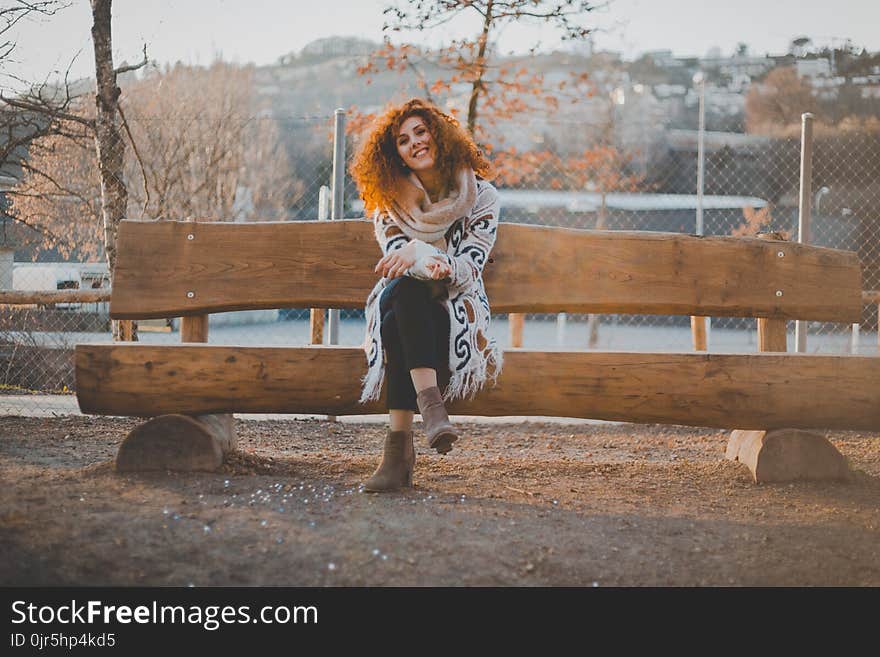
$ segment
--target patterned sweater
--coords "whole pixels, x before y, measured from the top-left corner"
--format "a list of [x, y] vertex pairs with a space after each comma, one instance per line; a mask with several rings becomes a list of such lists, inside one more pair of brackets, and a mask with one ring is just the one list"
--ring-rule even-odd
[[[489, 337], [490, 308], [483, 284], [482, 273], [496, 238], [499, 209], [499, 196], [493, 185], [477, 177], [477, 199], [469, 215], [454, 221], [446, 233], [446, 251], [416, 239], [416, 262], [405, 274], [423, 280], [431, 280], [425, 260], [434, 254], [444, 257], [450, 266], [451, 274], [446, 279], [446, 298], [439, 301], [445, 304], [450, 317], [449, 365], [451, 376], [443, 400], [450, 401], [466, 397], [472, 399], [491, 375], [494, 385], [503, 367], [503, 355], [494, 338]], [[369, 369], [362, 380], [361, 403], [379, 399], [384, 375], [386, 359], [381, 340], [379, 299], [390, 279], [381, 278], [369, 294], [365, 305], [366, 331], [364, 345]], [[376, 212], [373, 217], [375, 235], [384, 256], [401, 248], [410, 240], [385, 212]]]

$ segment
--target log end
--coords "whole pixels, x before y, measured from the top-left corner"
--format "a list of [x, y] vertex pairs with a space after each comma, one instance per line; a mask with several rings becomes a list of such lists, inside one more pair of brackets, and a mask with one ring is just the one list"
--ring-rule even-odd
[[845, 457], [822, 434], [796, 429], [780, 429], [771, 431], [751, 430], [734, 430], [731, 434], [726, 453], [726, 459], [741, 462], [748, 467], [756, 483], [784, 482], [798, 480], [845, 480], [851, 475]]
[[177, 414], [169, 414], [156, 417], [138, 426], [130, 432], [121, 445], [116, 458], [116, 470], [122, 472], [148, 471], [152, 470], [215, 471], [222, 465], [224, 453], [234, 449], [235, 439], [232, 415], [214, 415], [192, 416]]

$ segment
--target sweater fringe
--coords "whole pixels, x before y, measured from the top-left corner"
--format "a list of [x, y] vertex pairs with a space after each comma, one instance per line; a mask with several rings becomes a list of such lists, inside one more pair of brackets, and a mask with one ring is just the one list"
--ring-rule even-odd
[[380, 355], [379, 364], [368, 370], [361, 380], [362, 392], [359, 401], [360, 405], [371, 401], [377, 401], [380, 399], [382, 386], [385, 372], [385, 365]]
[[453, 374], [443, 395], [444, 402], [451, 402], [457, 399], [464, 399], [473, 400], [476, 395], [483, 387], [490, 375], [489, 372], [490, 368], [493, 387], [497, 385], [497, 378], [500, 374], [503, 367], [503, 353], [496, 343], [493, 343], [488, 356], [484, 362], [480, 363], [476, 367]]

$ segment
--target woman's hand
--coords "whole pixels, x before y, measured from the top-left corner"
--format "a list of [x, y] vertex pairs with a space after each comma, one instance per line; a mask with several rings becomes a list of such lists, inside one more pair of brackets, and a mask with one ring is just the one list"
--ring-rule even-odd
[[415, 248], [415, 242], [409, 242], [403, 247], [385, 256], [379, 260], [374, 270], [383, 276], [391, 279], [405, 275], [407, 271], [416, 261]]
[[448, 262], [443, 258], [439, 256], [432, 257], [433, 262], [429, 263], [428, 267], [431, 272], [432, 279], [439, 280], [451, 275], [451, 268]]

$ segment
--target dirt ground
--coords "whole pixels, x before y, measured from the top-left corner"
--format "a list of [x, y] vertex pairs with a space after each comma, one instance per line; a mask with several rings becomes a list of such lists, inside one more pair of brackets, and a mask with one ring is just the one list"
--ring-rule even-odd
[[116, 474], [112, 463], [118, 445], [136, 419], [70, 417], [0, 419], [0, 585], [306, 586], [459, 585], [507, 586], [880, 585], [880, 435], [835, 432], [827, 435], [848, 459], [854, 473], [848, 482], [755, 485], [744, 466], [723, 460], [727, 431], [644, 425], [458, 424], [464, 437], [446, 458], [428, 451], [418, 422], [415, 489], [384, 495], [363, 494], [358, 486], [377, 466], [384, 426], [316, 421], [236, 421], [240, 446], [219, 473]]

